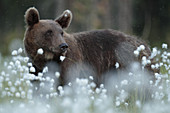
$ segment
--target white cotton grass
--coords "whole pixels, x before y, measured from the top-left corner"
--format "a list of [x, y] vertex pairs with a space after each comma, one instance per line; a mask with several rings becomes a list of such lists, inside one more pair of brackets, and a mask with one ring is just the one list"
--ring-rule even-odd
[[115, 64], [116, 69], [120, 68], [119, 67], [119, 63], [117, 61]]
[[[144, 66], [151, 63], [150, 58], [158, 58], [159, 62], [151, 65], [152, 69], [162, 68], [161, 73], [154, 73], [155, 80], [151, 79], [148, 80], [149, 77], [147, 77], [148, 73], [143, 70], [137, 65], [132, 66], [131, 70], [120, 73], [112, 73], [107, 77], [111, 81], [104, 84], [95, 84], [96, 77], [93, 75], [88, 76], [84, 78], [78, 78], [73, 81], [69, 82], [68, 85], [62, 86], [57, 85], [60, 77], [61, 77], [60, 72], [55, 70], [51, 72], [50, 67], [44, 67], [43, 71], [35, 75], [28, 72], [36, 72], [35, 68], [31, 62], [29, 62], [29, 58], [22, 56], [23, 49], [14, 50], [12, 54], [12, 58], [6, 61], [2, 60], [0, 71], [0, 99], [3, 100], [0, 107], [0, 111], [7, 113], [10, 111], [13, 111], [13, 113], [24, 113], [37, 112], [46, 113], [61, 112], [65, 113], [70, 112], [83, 112], [81, 111], [97, 113], [102, 112], [112, 113], [131, 112], [145, 112], [150, 113], [154, 112], [158, 113], [163, 112], [169, 112], [170, 100], [170, 81], [169, 77], [170, 73], [170, 53], [168, 50], [168, 45], [162, 44], [162, 49], [160, 52], [156, 47], [152, 49], [152, 53], [150, 57], [143, 56], [141, 62], [142, 66]], [[141, 45], [136, 49], [136, 53], [133, 54], [139, 55], [141, 51], [145, 49], [145, 45]], [[116, 62], [114, 67], [120, 68], [120, 64]], [[64, 57], [62, 61], [64, 61]]]
[[18, 54], [17, 50], [13, 50], [11, 54], [14, 56]]
[[34, 65], [30, 62], [29, 62], [26, 64], [30, 67], [32, 67]]
[[20, 48], [17, 50], [13, 50], [11, 54], [12, 56], [16, 56], [22, 53], [24, 51], [22, 50], [24, 49]]
[[139, 52], [140, 51], [136, 50], [135, 49], [134, 54], [136, 57], [139, 56]]
[[163, 42], [162, 47], [163, 49], [167, 49], [168, 47], [168, 45], [164, 43]]
[[36, 69], [34, 67], [30, 67], [30, 72], [36, 72]]
[[22, 47], [21, 49], [20, 47], [17, 52], [18, 52], [18, 54], [22, 53], [23, 51]]
[[26, 63], [29, 61], [29, 57], [25, 57], [24, 60], [25, 64]]
[[48, 68], [49, 67], [45, 66], [42, 72], [45, 73], [49, 72], [48, 71]]
[[152, 47], [152, 52], [150, 58], [151, 59], [152, 59], [158, 55], [158, 51], [156, 47], [154, 47], [153, 49]]
[[37, 50], [37, 54], [38, 54], [42, 55], [44, 52], [42, 48], [40, 48]]
[[128, 80], [122, 80], [121, 82], [121, 86], [126, 85], [128, 85]]
[[143, 56], [141, 60], [142, 65], [145, 66], [148, 64], [151, 64], [151, 61], [145, 56]]
[[55, 72], [55, 75], [58, 79], [60, 77], [60, 73], [59, 72]]
[[145, 50], [145, 46], [144, 45], [140, 45], [139, 47], [141, 51], [144, 50]]
[[60, 56], [60, 60], [63, 62], [64, 61], [66, 57], [64, 56]]
[[138, 46], [136, 50], [134, 50], [134, 54], [137, 58], [138, 57], [141, 51], [145, 50], [145, 46], [144, 45], [140, 45], [139, 48]]
[[140, 100], [137, 100], [136, 102], [136, 106], [139, 108], [141, 108], [141, 104]]

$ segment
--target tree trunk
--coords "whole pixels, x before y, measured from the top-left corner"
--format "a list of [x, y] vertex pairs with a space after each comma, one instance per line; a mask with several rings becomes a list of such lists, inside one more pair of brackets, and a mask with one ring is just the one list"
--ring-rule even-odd
[[[89, 20], [87, 22], [87, 26], [88, 24], [87, 30], [96, 28], [97, 27], [96, 24], [95, 20], [97, 19], [97, 9], [96, 11], [97, 7], [97, 3], [98, 5], [97, 1], [99, 0], [92, 0], [91, 3], [91, 7], [89, 8], [91, 8], [89, 16], [90, 16]], [[90, 22], [90, 23], [89, 24], [89, 22]]]
[[111, 11], [110, 7], [109, 0], [105, 0], [105, 9], [104, 22], [104, 27], [107, 28], [111, 28], [111, 22], [112, 24], [111, 19]]
[[148, 38], [150, 34], [151, 30], [151, 23], [152, 25], [151, 18], [151, 14], [152, 2], [148, 1], [145, 1], [146, 4], [144, 5], [148, 7], [145, 8], [145, 20], [144, 27], [143, 31], [142, 38], [143, 39], [147, 41], [148, 41]]
[[131, 33], [132, 33], [132, 0], [118, 0], [119, 9], [118, 12], [118, 26], [119, 30], [124, 32]]

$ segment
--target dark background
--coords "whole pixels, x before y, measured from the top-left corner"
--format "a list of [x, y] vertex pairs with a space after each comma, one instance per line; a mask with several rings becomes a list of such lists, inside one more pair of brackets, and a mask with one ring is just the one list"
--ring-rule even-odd
[[77, 32], [87, 30], [109, 28], [119, 30], [131, 35], [135, 35], [149, 43], [152, 47], [156, 46], [160, 48], [162, 43], [168, 43], [170, 46], [170, 0], [1, 0], [0, 3], [0, 53], [5, 56], [10, 54], [13, 49], [18, 49], [19, 47], [23, 47], [22, 41], [24, 36], [25, 27], [24, 16], [26, 10], [30, 7], [35, 7], [39, 10], [41, 19], [54, 19], [65, 10], [68, 9], [72, 11], [73, 15], [73, 20], [70, 27], [67, 31], [70, 33], [73, 32]]

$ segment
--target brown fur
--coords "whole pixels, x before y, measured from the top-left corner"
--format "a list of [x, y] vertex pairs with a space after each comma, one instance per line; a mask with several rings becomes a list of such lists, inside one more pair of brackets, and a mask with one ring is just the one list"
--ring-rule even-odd
[[[121, 32], [109, 29], [101, 30], [88, 31], [79, 33], [67, 34], [63, 29], [67, 28], [71, 22], [72, 16], [71, 12], [66, 11], [58, 18], [55, 21], [51, 20], [39, 20], [39, 13], [35, 8], [31, 8], [27, 10], [25, 18], [26, 18], [27, 28], [25, 34], [24, 43], [26, 52], [29, 57], [36, 68], [37, 72], [36, 74], [41, 71], [46, 64], [50, 61], [54, 61], [54, 62], [58, 63], [61, 69], [61, 84], [64, 84], [68, 82], [67, 78], [73, 78], [67, 76], [72, 76], [67, 73], [72, 66], [78, 67], [74, 69], [79, 73], [81, 69], [87, 69], [83, 65], [85, 64], [91, 67], [96, 78], [96, 82], [101, 83], [102, 81], [102, 74], [103, 74], [115, 69], [115, 64], [117, 61], [120, 65], [120, 69], [126, 68], [131, 62], [141, 60], [141, 57], [144, 56], [149, 57], [151, 52], [149, 48], [146, 44], [134, 37], [125, 34]], [[145, 45], [145, 48], [140, 55], [140, 57], [136, 58], [133, 53], [136, 48], [141, 45]], [[61, 53], [58, 47], [61, 43], [67, 43], [69, 47], [65, 53]], [[42, 55], [38, 55], [37, 50], [42, 47], [45, 53]], [[61, 56], [66, 56], [66, 58], [62, 63], [59, 58]], [[33, 11], [36, 14], [32, 14]], [[31, 10], [31, 15], [30, 13]], [[38, 23], [37, 21], [38, 18]]]

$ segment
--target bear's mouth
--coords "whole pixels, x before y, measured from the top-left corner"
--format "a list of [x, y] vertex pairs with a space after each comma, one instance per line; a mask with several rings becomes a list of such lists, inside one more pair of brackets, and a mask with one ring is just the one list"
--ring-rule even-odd
[[65, 57], [67, 52], [67, 51], [62, 52], [58, 52], [50, 51], [46, 50], [44, 55], [46, 60], [54, 60], [58, 62], [58, 63], [61, 62], [61, 58], [60, 60], [61, 57]]
[[54, 53], [47, 51], [45, 51], [45, 59], [50, 60], [52, 60], [54, 57]]

